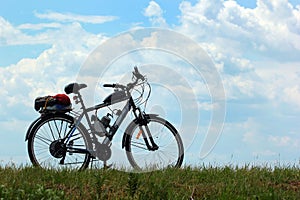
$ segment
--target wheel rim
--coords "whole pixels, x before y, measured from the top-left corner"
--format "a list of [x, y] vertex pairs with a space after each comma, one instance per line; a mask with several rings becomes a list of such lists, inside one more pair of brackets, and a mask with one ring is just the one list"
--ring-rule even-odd
[[[87, 141], [84, 134], [81, 134], [81, 130], [77, 129], [69, 140], [68, 144], [64, 144], [62, 139], [66, 136], [69, 131], [72, 124], [70, 120], [63, 118], [51, 118], [44, 121], [40, 124], [36, 128], [31, 140], [31, 159], [34, 165], [39, 166], [43, 168], [60, 169], [80, 169], [85, 168], [89, 161], [89, 155], [81, 153], [75, 153], [68, 150], [70, 147], [75, 148], [87, 149]], [[65, 154], [65, 160], [63, 158]]]
[[152, 135], [155, 142], [158, 146], [158, 150], [153, 151], [149, 151], [146, 146], [142, 137], [137, 137], [140, 128], [136, 125], [132, 130], [129, 149], [126, 153], [131, 164], [136, 170], [143, 171], [147, 171], [163, 169], [169, 167], [178, 167], [181, 165], [183, 157], [183, 148], [181, 140], [179, 136], [176, 131], [166, 122], [162, 120], [158, 119], [152, 119], [148, 125]]

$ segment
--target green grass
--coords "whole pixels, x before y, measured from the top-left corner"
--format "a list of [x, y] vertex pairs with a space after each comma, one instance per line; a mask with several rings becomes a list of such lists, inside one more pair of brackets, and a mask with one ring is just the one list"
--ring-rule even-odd
[[157, 171], [146, 173], [129, 173], [113, 170], [101, 170], [71, 171], [65, 170], [61, 171], [45, 170], [37, 168], [27, 167], [18, 168], [12, 167], [8, 167], [0, 168], [0, 199], [146, 199], [191, 199], [231, 199], [300, 199], [300, 169], [295, 167], [280, 168], [270, 169], [272, 168], [254, 167], [245, 166], [247, 167], [209, 167], [174, 169], [167, 169], [163, 171]]

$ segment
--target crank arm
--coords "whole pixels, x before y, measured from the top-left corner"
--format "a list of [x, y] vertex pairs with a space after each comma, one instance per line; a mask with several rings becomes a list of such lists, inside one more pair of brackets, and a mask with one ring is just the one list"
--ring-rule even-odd
[[85, 149], [76, 148], [72, 147], [67, 147], [67, 152], [70, 153], [76, 153], [87, 154], [91, 154], [91, 152], [89, 150]]

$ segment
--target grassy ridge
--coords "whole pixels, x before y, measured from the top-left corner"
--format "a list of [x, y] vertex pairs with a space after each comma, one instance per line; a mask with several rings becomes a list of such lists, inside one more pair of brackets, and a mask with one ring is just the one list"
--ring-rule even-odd
[[27, 167], [18, 169], [10, 167], [8, 168], [0, 168], [0, 199], [107, 199], [189, 199], [192, 197], [194, 199], [300, 199], [300, 168], [279, 168], [271, 169], [267, 168], [249, 167], [240, 168], [230, 167], [205, 167], [194, 169], [190, 168], [180, 169], [169, 169], [165, 170], [139, 174], [135, 173], [129, 173], [113, 170], [88, 170], [80, 172], [74, 171], [56, 171]]

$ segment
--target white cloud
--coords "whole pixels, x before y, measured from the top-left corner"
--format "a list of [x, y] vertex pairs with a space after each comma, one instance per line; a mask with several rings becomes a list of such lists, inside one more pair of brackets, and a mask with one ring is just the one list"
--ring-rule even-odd
[[[205, 0], [206, 1], [200, 1], [194, 5], [188, 2], [183, 2], [180, 6], [181, 14], [180, 19], [181, 23], [178, 29], [184, 33], [193, 37], [199, 41], [211, 42], [221, 46], [223, 50], [228, 50], [232, 45], [231, 41], [237, 43], [235, 51], [241, 54], [244, 54], [250, 51], [255, 54], [262, 54], [272, 57], [274, 54], [288, 56], [290, 54], [285, 51], [291, 51], [300, 50], [299, 46], [300, 40], [299, 31], [295, 31], [295, 26], [299, 26], [299, 9], [292, 7], [286, 0], [266, 1], [258, 1], [258, 6], [253, 9], [243, 7], [239, 5], [234, 1], [215, 1], [213, 2]], [[258, 46], [264, 52], [256, 52]], [[224, 41], [228, 41], [223, 44], [220, 42]], [[284, 59], [284, 57], [278, 58], [275, 59]], [[292, 55], [297, 56], [294, 52]]]
[[[90, 23], [97, 24], [104, 23], [110, 21], [116, 20], [118, 18], [114, 16], [94, 16], [78, 15], [70, 13], [66, 14], [59, 13], [55, 12], [48, 12], [46, 13], [35, 13], [36, 16], [42, 19], [46, 19], [51, 20], [62, 22], [70, 22], [66, 24], [56, 23], [39, 23], [35, 24], [29, 23], [22, 24], [18, 26], [14, 26], [7, 20], [0, 16], [0, 46], [18, 45], [31, 44], [53, 44], [59, 39], [64, 37], [67, 42], [70, 36], [74, 38], [81, 34], [76, 35], [75, 32], [82, 30], [81, 24], [78, 22], [86, 23]], [[22, 32], [27, 29], [32, 30], [45, 30], [35, 34], [29, 34]], [[66, 32], [65, 35], [57, 35], [62, 33], [60, 32]]]
[[60, 28], [63, 26], [59, 23], [43, 23], [35, 24], [25, 23], [27, 24], [22, 24], [17, 27], [17, 28], [22, 30], [24, 29], [37, 30], [41, 30], [47, 28]]
[[293, 145], [294, 141], [288, 136], [276, 136], [270, 135], [268, 139], [268, 141], [272, 143], [273, 145], [281, 147], [287, 147]]
[[[51, 44], [50, 45], [54, 44], [59, 45], [67, 48], [71, 45], [82, 45], [90, 48], [91, 46], [94, 47], [98, 44], [93, 42], [96, 40], [100, 41], [104, 38], [101, 34], [97, 35], [86, 32], [82, 27], [80, 23], [76, 22], [65, 24], [64, 25], [56, 23], [34, 24], [22, 24], [16, 27], [4, 19], [5, 18], [0, 17], [0, 28], [1, 32], [0, 39], [0, 46], [19, 45]], [[22, 29], [43, 30], [38, 33], [34, 34], [25, 34]], [[77, 41], [85, 41], [85, 44], [81, 44]], [[80, 35], [80, 40], [78, 39], [78, 35]], [[44, 29], [46, 28], [53, 28], [51, 29]]]
[[22, 41], [28, 41], [30, 38], [31, 37], [27, 35], [21, 32], [21, 31], [14, 27], [6, 20], [2, 17], [0, 15], [0, 46], [11, 45], [17, 44], [21, 42]]
[[[294, 133], [288, 133], [289, 128], [285, 128], [280, 126], [275, 125], [275, 123], [280, 121], [280, 123], [287, 125], [283, 120], [274, 116], [272, 119], [273, 121], [264, 120], [264, 117], [249, 117], [245, 120], [238, 120], [235, 122], [227, 122], [224, 127], [224, 131], [223, 132], [220, 140], [216, 146], [215, 153], [227, 154], [228, 155], [234, 154], [234, 156], [240, 156], [238, 162], [239, 163], [244, 160], [253, 161], [253, 156], [257, 157], [257, 161], [262, 163], [266, 162], [271, 165], [275, 160], [280, 153], [283, 159], [284, 158], [293, 162], [294, 160], [299, 158], [298, 153], [300, 142], [298, 135]], [[238, 116], [240, 113], [231, 113]], [[244, 112], [244, 110], [240, 112]]]
[[[175, 29], [196, 40], [209, 54], [213, 59], [223, 79], [228, 100], [237, 100], [242, 104], [252, 104], [262, 113], [268, 117], [255, 120], [243, 110], [234, 111], [228, 115], [234, 116], [234, 122], [225, 124], [224, 139], [217, 144], [231, 147], [227, 151], [240, 149], [252, 156], [251, 152], [268, 156], [274, 156], [279, 151], [295, 156], [300, 143], [297, 135], [291, 136], [281, 131], [282, 135], [268, 135], [273, 128], [268, 120], [274, 116], [268, 116], [269, 110], [265, 109], [266, 104], [274, 109], [269, 115], [276, 113], [275, 119], [277, 124], [281, 122], [277, 115], [284, 115], [283, 110], [287, 113], [300, 108], [300, 73], [299, 69], [300, 63], [299, 55], [300, 47], [300, 6], [296, 7], [291, 6], [286, 0], [259, 0], [255, 9], [241, 7], [234, 1], [202, 0], [195, 4], [185, 1], [180, 4], [181, 13], [179, 17], [180, 23]], [[35, 114], [32, 105], [32, 101], [36, 96], [59, 92], [62, 92], [64, 85], [73, 80], [79, 67], [93, 48], [103, 41], [105, 37], [86, 32], [79, 22], [86, 23], [103, 23], [118, 19], [113, 16], [85, 16], [65, 13], [48, 12], [44, 13], [35, 13], [37, 17], [58, 22], [52, 23], [28, 24], [22, 24], [16, 27], [0, 16], [0, 46], [11, 45], [38, 44], [48, 44], [52, 46], [35, 58], [24, 58], [17, 63], [0, 69], [0, 95], [3, 97], [0, 104], [1, 116], [6, 120], [10, 118], [30, 118]], [[150, 1], [149, 6], [143, 11], [144, 16], [148, 17], [153, 26], [167, 26], [163, 9], [154, 1]], [[207, 95], [207, 89], [202, 81], [194, 83], [196, 94]], [[154, 46], [159, 41], [153, 36], [143, 41], [145, 46]], [[214, 105], [205, 102], [200, 102], [200, 108], [209, 112]], [[127, 43], [133, 39], [124, 37], [122, 41], [116, 41], [116, 46], [123, 42], [133, 47], [135, 45]], [[286, 127], [287, 131], [299, 132], [299, 127], [295, 125]], [[34, 35], [26, 34], [23, 30], [40, 30]], [[289, 152], [277, 147], [288, 147], [289, 142], [293, 147]], [[183, 94], [190, 94], [178, 86], [177, 90]], [[256, 98], [263, 98], [266, 103], [256, 102]], [[165, 61], [157, 56], [155, 62], [159, 63]], [[188, 71], [181, 75], [190, 75]], [[240, 109], [248, 109], [241, 106]], [[245, 121], [240, 119], [249, 118]], [[121, 52], [124, 49], [117, 49]]]
[[283, 97], [286, 102], [291, 103], [294, 105], [298, 106], [299, 109], [300, 107], [300, 86], [298, 85], [294, 85], [296, 86], [293, 86], [289, 88], [285, 88], [283, 94], [284, 97]]
[[145, 16], [150, 17], [161, 17], [163, 13], [163, 12], [160, 6], [154, 1], [150, 1], [148, 7], [145, 9], [144, 14]]
[[144, 16], [149, 17], [150, 21], [152, 24], [152, 26], [166, 27], [168, 25], [163, 17], [163, 11], [159, 5], [154, 1], [150, 1], [148, 6], [144, 11]]
[[12, 118], [17, 119], [27, 119], [35, 113], [33, 109], [33, 100], [38, 96], [49, 95], [63, 92], [64, 86], [70, 82], [73, 82], [80, 67], [91, 51], [106, 39], [105, 36], [92, 34], [87, 32], [77, 23], [62, 25], [59, 29], [43, 31], [36, 35], [26, 35], [11, 25], [7, 22], [5, 32], [17, 32], [14, 42], [10, 42], [6, 35], [2, 39], [6, 40], [7, 45], [35, 44], [44, 43], [51, 44], [50, 48], [44, 50], [40, 55], [35, 58], [24, 58], [15, 64], [5, 67], [0, 67], [0, 82], [2, 98], [0, 103], [1, 113], [1, 119], [8, 119]]
[[104, 23], [118, 19], [118, 17], [114, 16], [108, 16], [90, 15], [81, 15], [70, 13], [61, 13], [49, 11], [45, 13], [41, 13], [35, 12], [35, 16], [41, 19], [54, 20], [54, 21], [65, 22], [80, 22], [85, 23], [100, 24]]
[[237, 99], [244, 98], [242, 99], [248, 98], [255, 97], [253, 96], [257, 95], [257, 90], [256, 86], [258, 85], [256, 81], [256, 80], [251, 79], [254, 77], [249, 77], [248, 75], [242, 74], [241, 75], [229, 76], [223, 76], [225, 80], [224, 81], [225, 88], [227, 92], [227, 100], [233, 99]]
[[180, 4], [180, 9], [181, 13], [180, 20], [181, 24], [175, 29], [197, 40], [213, 59], [219, 71], [222, 75], [228, 100], [233, 99], [251, 99], [259, 98], [268, 99], [273, 105], [280, 106], [280, 103], [287, 103], [299, 107], [299, 82], [298, 69], [300, 61], [299, 57], [300, 49], [300, 11], [299, 7], [294, 7], [286, 0], [277, 0], [269, 1], [257, 0], [257, 8], [244, 8], [235, 1], [215, 1], [201, 0], [194, 4], [185, 1]]
[[255, 62], [252, 64], [256, 66], [255, 72], [260, 79], [261, 84], [256, 89], [259, 95], [263, 96], [270, 100], [276, 107], [280, 107], [283, 104], [288, 104], [292, 112], [300, 109], [300, 96], [299, 92], [300, 84], [299, 80], [300, 76], [300, 72], [299, 65], [300, 67], [300, 62], [279, 63], [272, 61], [268, 62], [261, 62], [259, 63]]

